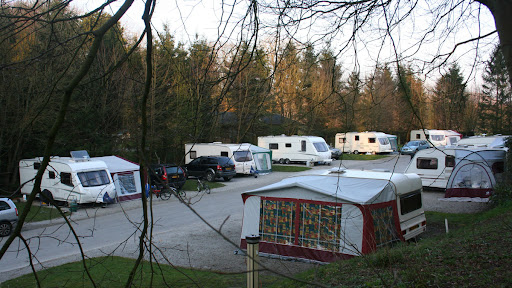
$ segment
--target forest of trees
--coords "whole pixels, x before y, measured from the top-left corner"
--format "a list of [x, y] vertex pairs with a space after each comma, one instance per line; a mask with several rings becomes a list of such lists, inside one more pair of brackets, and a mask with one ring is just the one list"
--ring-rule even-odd
[[[379, 63], [367, 75], [343, 68], [340, 64], [343, 57], [326, 48], [317, 50], [315, 46], [291, 41], [279, 48], [251, 43], [233, 47], [226, 45], [219, 48], [198, 36], [190, 46], [177, 41], [167, 28], [156, 35], [152, 53], [153, 67], [151, 88], [147, 104], [149, 157], [153, 161], [182, 163], [185, 143], [218, 141], [239, 143], [246, 142], [257, 143], [257, 136], [277, 134], [297, 134], [322, 136], [332, 144], [335, 133], [351, 131], [381, 131], [399, 136], [399, 142], [404, 143], [410, 130], [419, 128], [456, 130], [465, 135], [486, 134], [512, 134], [512, 99], [504, 57], [497, 46], [485, 65], [481, 87], [468, 88], [464, 74], [457, 62], [448, 63], [434, 85], [428, 85], [414, 72], [409, 63], [394, 65]], [[29, 10], [33, 17], [46, 17], [35, 22], [14, 17], [26, 13], [21, 9], [1, 10], [13, 17], [0, 17], [2, 27], [17, 27], [3, 30], [0, 45], [0, 176], [2, 193], [17, 187], [17, 166], [20, 159], [43, 155], [48, 133], [57, 115], [61, 98], [56, 96], [79, 70], [77, 59], [85, 59], [86, 51], [93, 43], [90, 31], [107, 21], [110, 15], [95, 13], [76, 18], [74, 12], [61, 2], [55, 2], [53, 12], [37, 15], [37, 9]], [[70, 150], [88, 150], [91, 156], [118, 155], [135, 160], [140, 133], [140, 108], [145, 76], [146, 50], [134, 44], [141, 39], [129, 39], [119, 23], [106, 33], [89, 72], [72, 94], [72, 100], [54, 146], [54, 155], [68, 156]], [[49, 21], [52, 17], [73, 19], [69, 21]]]

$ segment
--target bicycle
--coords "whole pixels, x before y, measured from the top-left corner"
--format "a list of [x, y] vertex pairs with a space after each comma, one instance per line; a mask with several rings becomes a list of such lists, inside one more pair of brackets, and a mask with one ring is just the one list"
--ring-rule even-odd
[[172, 194], [175, 194], [178, 198], [183, 199], [187, 196], [186, 195], [185, 191], [181, 190], [182, 189], [177, 189], [173, 187], [169, 187], [169, 189], [155, 190], [153, 190], [157, 198], [161, 198], [162, 200], [166, 200], [170, 199]]
[[197, 178], [197, 189], [198, 193], [203, 192], [203, 190], [206, 194], [210, 194], [210, 189], [209, 185], [205, 182], [200, 179], [202, 178]]

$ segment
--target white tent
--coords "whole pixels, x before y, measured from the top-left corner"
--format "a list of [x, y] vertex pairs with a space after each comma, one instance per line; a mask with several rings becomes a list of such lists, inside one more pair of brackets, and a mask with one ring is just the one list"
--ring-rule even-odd
[[141, 196], [141, 192], [140, 169], [138, 164], [132, 162], [117, 156], [106, 156], [102, 157], [93, 157], [93, 159], [100, 160], [105, 162], [110, 172], [116, 188], [118, 200], [122, 201], [140, 198]]
[[355, 171], [347, 170], [342, 173], [323, 175], [314, 175], [288, 178], [278, 183], [243, 193], [244, 211], [241, 239], [241, 248], [246, 249], [246, 236], [259, 235], [261, 239], [259, 249], [261, 253], [326, 262], [347, 258], [372, 252], [378, 247], [397, 241], [404, 240], [414, 237], [425, 230], [426, 224], [421, 202], [421, 181], [418, 175], [367, 171]]

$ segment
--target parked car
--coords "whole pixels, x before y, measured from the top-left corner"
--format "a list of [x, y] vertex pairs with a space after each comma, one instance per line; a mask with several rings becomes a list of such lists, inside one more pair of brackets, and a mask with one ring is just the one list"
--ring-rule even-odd
[[236, 174], [234, 162], [228, 157], [222, 156], [202, 156], [193, 160], [188, 164], [185, 165], [187, 170], [188, 176], [200, 177], [204, 178], [208, 181], [211, 182], [218, 178], [222, 178], [226, 181], [230, 181]]
[[179, 189], [185, 184], [187, 177], [185, 168], [174, 164], [154, 164], [149, 167], [155, 172], [149, 171], [150, 178], [151, 180], [151, 184], [156, 186], [157, 188], [161, 190], [167, 185]]
[[429, 148], [431, 147], [429, 143], [425, 140], [414, 140], [406, 143], [401, 149], [400, 153], [403, 155], [409, 155], [414, 156], [417, 151]]
[[4, 237], [9, 235], [12, 233], [13, 227], [17, 223], [18, 219], [18, 211], [14, 203], [8, 198], [0, 198], [0, 237]]
[[329, 145], [328, 147], [331, 153], [331, 158], [333, 159], [337, 159], [337, 161], [340, 157], [342, 153], [340, 149], [333, 147]]

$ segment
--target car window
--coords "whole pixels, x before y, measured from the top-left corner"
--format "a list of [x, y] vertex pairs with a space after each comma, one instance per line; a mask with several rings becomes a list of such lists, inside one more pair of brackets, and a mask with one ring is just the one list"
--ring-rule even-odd
[[223, 157], [218, 159], [218, 163], [221, 165], [234, 165], [234, 163], [231, 159], [226, 157], [226, 158]]
[[179, 170], [177, 166], [167, 166], [169, 167], [165, 167], [167, 174], [175, 174], [179, 173], [181, 174], [182, 172], [180, 168]]
[[4, 201], [0, 201], [0, 211], [7, 210], [11, 209], [10, 205], [6, 202]]

